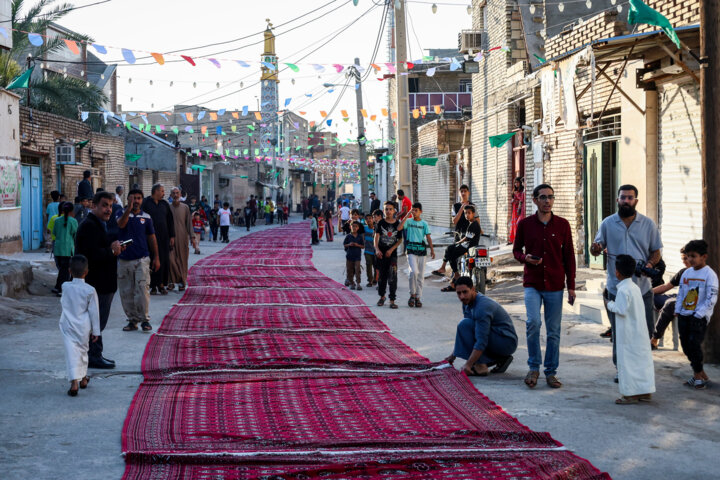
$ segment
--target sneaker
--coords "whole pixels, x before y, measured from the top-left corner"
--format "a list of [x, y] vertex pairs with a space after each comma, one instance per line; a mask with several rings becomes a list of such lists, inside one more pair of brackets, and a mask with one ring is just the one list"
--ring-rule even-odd
[[619, 383], [619, 381], [618, 374], [615, 374], [614, 378], [613, 382], [614, 380], [614, 383]]
[[350, 290], [356, 290], [356, 286], [353, 284], [349, 286]]
[[358, 284], [356, 289], [359, 291], [363, 290], [362, 286]]
[[611, 338], [612, 336], [612, 329], [610, 328], [608, 328], [605, 332], [601, 333], [600, 336], [602, 338]]
[[696, 379], [692, 377], [685, 383], [689, 386], [697, 390], [705, 389], [709, 386], [709, 381], [706, 381], [702, 379]]

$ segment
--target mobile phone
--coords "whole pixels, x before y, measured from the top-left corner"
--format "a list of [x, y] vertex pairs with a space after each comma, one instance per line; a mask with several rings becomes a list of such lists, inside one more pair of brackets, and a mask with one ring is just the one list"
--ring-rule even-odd
[[537, 260], [537, 261], [541, 260], [541, 257], [539, 257], [534, 255], [528, 254], [527, 257], [533, 260]]
[[133, 243], [133, 239], [130, 239], [120, 242], [120, 246], [123, 247], [131, 245]]

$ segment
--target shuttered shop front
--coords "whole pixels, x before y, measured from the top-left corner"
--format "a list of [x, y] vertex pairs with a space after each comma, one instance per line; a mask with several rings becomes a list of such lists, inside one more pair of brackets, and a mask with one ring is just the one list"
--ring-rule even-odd
[[681, 83], [663, 84], [659, 89], [660, 100], [659, 143], [659, 224], [663, 245], [663, 257], [667, 265], [668, 272], [676, 272], [683, 268], [678, 250], [690, 240], [702, 238], [702, 181], [701, 158], [701, 117], [698, 85], [692, 81]]

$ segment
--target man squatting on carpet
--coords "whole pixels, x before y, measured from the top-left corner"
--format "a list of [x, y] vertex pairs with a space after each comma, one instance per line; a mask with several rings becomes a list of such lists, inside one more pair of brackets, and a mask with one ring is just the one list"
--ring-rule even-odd
[[85, 283], [85, 278], [88, 272], [88, 259], [81, 255], [76, 255], [71, 258], [69, 270], [73, 280], [62, 284], [63, 292], [61, 300], [62, 312], [59, 323], [59, 327], [63, 337], [66, 356], [67, 375], [71, 385], [67, 393], [71, 396], [77, 396], [79, 388], [87, 388], [90, 378], [87, 376], [89, 341], [96, 342], [101, 334], [100, 325], [98, 297], [95, 288]]
[[446, 360], [452, 365], [457, 357], [467, 359], [462, 369], [467, 376], [488, 376], [488, 367], [495, 365], [490, 373], [505, 373], [513, 359], [512, 355], [517, 348], [518, 340], [511, 318], [501, 305], [493, 300], [476, 291], [471, 279], [467, 277], [461, 277], [456, 280], [455, 289], [457, 295], [462, 304], [462, 310], [465, 318], [458, 323], [455, 345], [453, 352]]

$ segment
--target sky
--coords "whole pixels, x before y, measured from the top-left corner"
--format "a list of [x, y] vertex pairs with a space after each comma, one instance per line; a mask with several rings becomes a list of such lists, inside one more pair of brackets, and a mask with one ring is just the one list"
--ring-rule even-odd
[[[251, 111], [257, 109], [260, 85], [250, 86], [260, 80], [259, 65], [255, 63], [245, 69], [236, 61], [259, 62], [263, 48], [263, 32], [268, 18], [273, 22], [279, 63], [297, 63], [300, 72], [280, 71], [279, 102], [282, 109], [286, 98], [291, 98], [290, 110], [306, 112], [305, 118], [319, 123], [322, 119], [320, 111], [331, 111], [346, 81], [344, 73], [338, 74], [331, 64], [350, 65], [357, 56], [367, 68], [383, 16], [382, 0], [359, 0], [355, 7], [352, 0], [223, 0], [192, 1], [188, 0], [113, 0], [108, 2], [71, 11], [59, 22], [62, 26], [91, 37], [96, 43], [107, 47], [108, 54], [98, 56], [108, 63], [118, 62], [118, 102], [125, 111], [165, 111], [177, 104], [196, 104], [215, 109], [239, 110], [247, 105]], [[410, 59], [420, 58], [428, 48], [455, 48], [459, 30], [470, 28], [471, 19], [466, 10], [470, 1], [454, 0], [440, 2], [408, 0], [408, 37]], [[387, 84], [371, 75], [363, 83], [363, 103], [369, 115], [377, 114], [377, 122], [366, 121], [367, 138], [381, 138], [381, 108], [386, 107]], [[341, 138], [357, 136], [355, 88], [347, 88], [332, 115], [332, 126], [325, 129], [337, 131]], [[382, 35], [376, 63], [384, 64], [388, 59], [387, 28]], [[137, 60], [135, 66], [124, 62], [120, 48], [132, 50]], [[163, 53], [166, 63], [161, 66], [152, 59], [139, 59], [149, 54], [143, 52]], [[222, 67], [217, 67], [207, 60], [197, 60], [202, 54], [217, 59]], [[76, 7], [95, 3], [99, 0], [78, 0], [73, 3]], [[194, 57], [198, 66], [194, 67], [178, 55]], [[347, 110], [351, 120], [343, 123], [340, 110]], [[311, 64], [328, 64], [323, 72], [317, 71]], [[432, 3], [437, 3], [437, 13], [432, 13]], [[197, 48], [219, 42], [225, 44]], [[339, 86], [323, 87], [325, 83]]]

